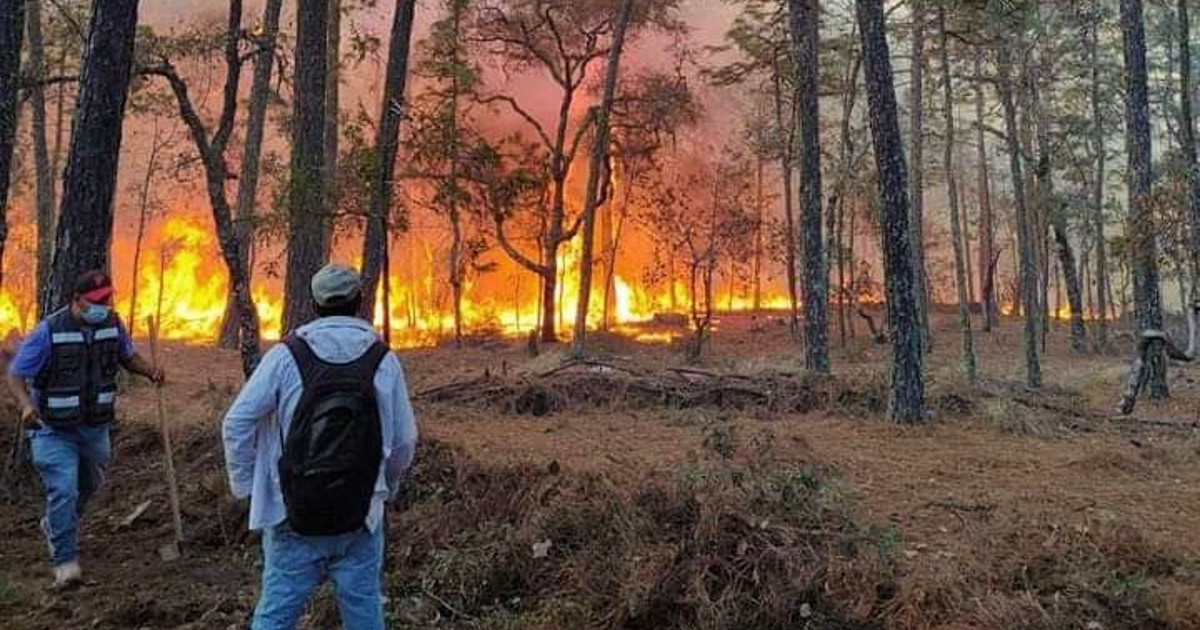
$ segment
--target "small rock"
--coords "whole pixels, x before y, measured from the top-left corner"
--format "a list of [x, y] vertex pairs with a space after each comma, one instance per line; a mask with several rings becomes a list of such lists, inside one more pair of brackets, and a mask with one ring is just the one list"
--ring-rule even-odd
[[546, 541], [537, 542], [532, 545], [533, 558], [537, 559], [548, 557], [548, 553], [552, 546], [552, 542], [549, 540], [544, 540]]
[[801, 618], [807, 619], [812, 616], [812, 609], [810, 603], [802, 603], [799, 610], [799, 614]]

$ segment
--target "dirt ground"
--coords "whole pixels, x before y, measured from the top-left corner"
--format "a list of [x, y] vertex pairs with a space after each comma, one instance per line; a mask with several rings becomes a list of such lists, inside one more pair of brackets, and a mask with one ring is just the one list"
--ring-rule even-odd
[[[1131, 340], [1116, 339], [1119, 354], [1074, 356], [1067, 349], [1065, 327], [1055, 325], [1050, 334], [1042, 392], [1021, 388], [1020, 330], [1014, 321], [995, 333], [976, 335], [983, 383], [969, 387], [958, 373], [958, 336], [949, 315], [942, 314], [928, 371], [933, 421], [916, 428], [889, 425], [881, 413], [888, 351], [859, 333], [842, 348], [833, 334], [835, 380], [842, 393], [803, 413], [754, 404], [663, 405], [631, 404], [621, 396], [593, 397], [546, 414], [518, 413], [497, 404], [445, 404], [426, 395], [450, 384], [478, 379], [529, 384], [562, 365], [561, 349], [550, 346], [531, 359], [524, 342], [492, 341], [400, 352], [413, 391], [428, 468], [417, 473], [412, 509], [393, 519], [389, 531], [389, 618], [395, 627], [767, 627], [768, 622], [704, 615], [714, 601], [672, 600], [695, 615], [654, 617], [630, 603], [625, 612], [581, 617], [551, 616], [547, 602], [593, 602], [592, 589], [568, 587], [549, 593], [537, 568], [498, 600], [468, 610], [469, 598], [447, 595], [443, 561], [453, 549], [438, 547], [487, 537], [490, 526], [446, 532], [426, 549], [430, 527], [455, 528], [449, 507], [470, 497], [476, 477], [516, 486], [513, 497], [526, 496], [514, 471], [551, 471], [563, 478], [597, 479], [620, 495], [650, 482], [672, 484], [705, 471], [764, 473], [820, 465], [823, 498], [844, 506], [856, 532], [866, 532], [884, 555], [867, 588], [857, 588], [839, 570], [840, 546], [818, 554], [812, 600], [780, 614], [773, 627], [950, 628], [1200, 628], [1200, 428], [1200, 392], [1194, 368], [1171, 367], [1172, 400], [1142, 402], [1133, 417], [1119, 418], [1112, 413], [1123, 385]], [[82, 546], [86, 585], [73, 593], [51, 594], [45, 547], [38, 531], [40, 488], [26, 471], [13, 482], [0, 519], [0, 626], [7, 628], [243, 628], [255, 599], [259, 553], [255, 537], [245, 532], [243, 511], [226, 497], [219, 440], [219, 417], [240, 381], [234, 353], [179, 344], [163, 350], [170, 377], [165, 393], [183, 479], [187, 543], [183, 560], [163, 562], [157, 549], [172, 536], [151, 387], [131, 382], [123, 394], [109, 485], [84, 518]], [[685, 367], [700, 374], [787, 375], [802, 373], [802, 351], [776, 317], [726, 316], [701, 364], [687, 364], [679, 346], [638, 344], [617, 335], [598, 338], [600, 365], [635, 366], [641, 375]], [[513, 513], [494, 522], [517, 524], [497, 541], [524, 541], [522, 514], [540, 509], [513, 501]], [[327, 596], [312, 607], [308, 627], [325, 627], [331, 618]], [[147, 500], [150, 505], [131, 524], [121, 522]], [[574, 549], [558, 561], [580, 568]], [[4, 426], [14, 426], [11, 408], [5, 410]]]

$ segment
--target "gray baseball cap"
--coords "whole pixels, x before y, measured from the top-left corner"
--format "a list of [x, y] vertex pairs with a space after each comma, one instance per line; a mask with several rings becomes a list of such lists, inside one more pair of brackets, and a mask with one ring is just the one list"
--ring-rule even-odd
[[321, 306], [346, 302], [359, 296], [361, 292], [361, 281], [359, 273], [352, 268], [345, 265], [335, 263], [326, 265], [313, 276], [311, 282], [311, 291], [314, 301]]

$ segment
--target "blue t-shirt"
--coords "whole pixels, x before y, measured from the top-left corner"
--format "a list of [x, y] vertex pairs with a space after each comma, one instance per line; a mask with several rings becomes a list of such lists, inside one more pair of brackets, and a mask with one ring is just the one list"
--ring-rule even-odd
[[[48, 323], [44, 319], [23, 340], [9, 367], [9, 374], [27, 380], [35, 378], [49, 360], [52, 352], [51, 335]], [[126, 360], [132, 357], [135, 351], [132, 341], [122, 323], [117, 320], [119, 353], [121, 358]], [[39, 403], [40, 393], [35, 388], [30, 393], [35, 405]], [[81, 330], [90, 343], [91, 329], [82, 326]]]

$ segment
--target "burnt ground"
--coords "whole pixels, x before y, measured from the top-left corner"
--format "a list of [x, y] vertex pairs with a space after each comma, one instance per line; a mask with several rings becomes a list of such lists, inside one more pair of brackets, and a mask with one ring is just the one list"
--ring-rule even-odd
[[[1142, 403], [1132, 418], [1114, 417], [1128, 356], [1071, 356], [1061, 326], [1052, 330], [1042, 392], [1021, 388], [1020, 332], [1015, 323], [978, 339], [983, 383], [971, 388], [958, 375], [957, 336], [949, 315], [941, 317], [930, 367], [931, 424], [909, 429], [884, 422], [887, 346], [876, 346], [862, 334], [834, 350], [834, 379], [804, 377], [800, 349], [773, 318], [724, 317], [704, 361], [689, 365], [678, 346], [637, 344], [617, 336], [598, 338], [596, 363], [566, 366], [554, 346], [530, 359], [524, 342], [474, 340], [465, 346], [401, 352], [421, 424], [422, 445], [405, 509], [389, 516], [388, 615], [393, 626], [411, 628], [928, 628], [1200, 628], [1200, 439], [1200, 388], [1187, 368], [1172, 368], [1173, 400]], [[218, 418], [240, 382], [235, 354], [179, 344], [164, 351], [172, 379], [165, 392], [181, 475], [187, 543], [182, 560], [163, 563], [157, 549], [172, 537], [152, 388], [132, 382], [124, 393], [109, 484], [85, 517], [82, 561], [88, 583], [74, 593], [50, 594], [44, 546], [38, 531], [40, 488], [26, 467], [8, 484], [0, 516], [0, 625], [6, 628], [243, 628], [256, 596], [258, 546], [224, 487]], [[306, 627], [329, 627], [335, 613], [326, 593], [313, 604]], [[6, 456], [16, 418], [4, 408]], [[121, 522], [148, 500], [143, 513], [126, 526]]]

